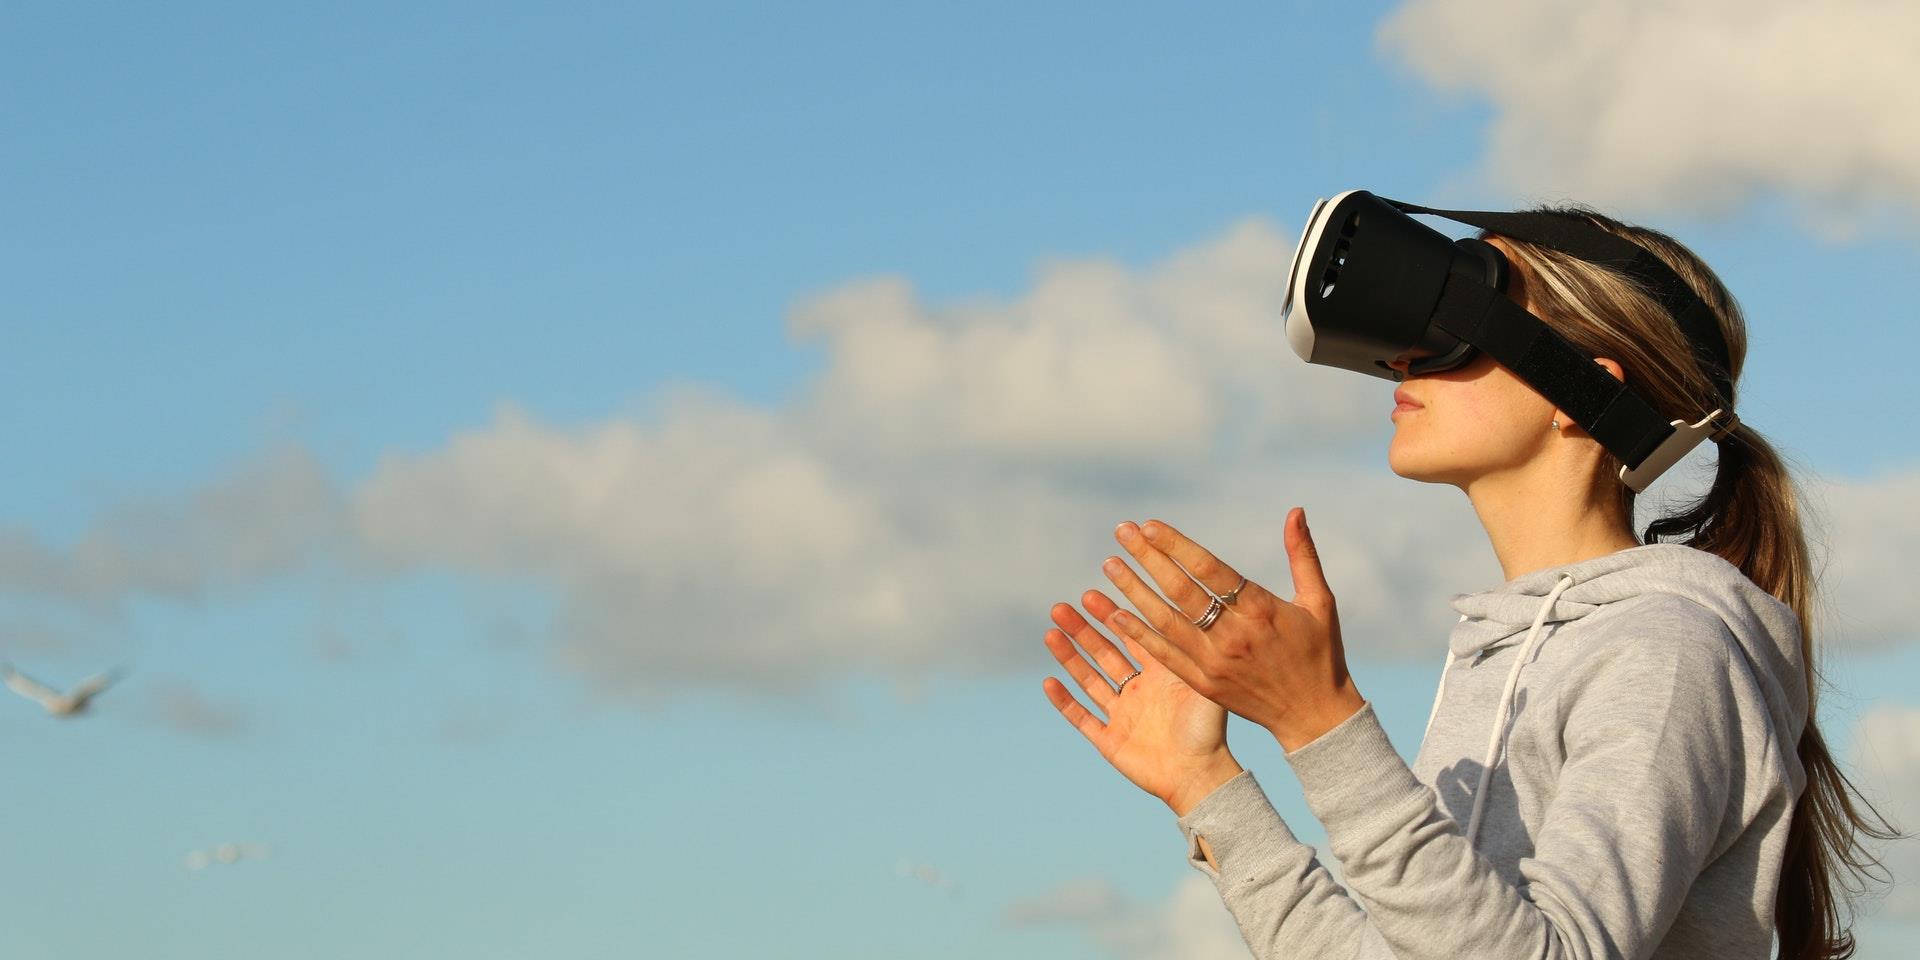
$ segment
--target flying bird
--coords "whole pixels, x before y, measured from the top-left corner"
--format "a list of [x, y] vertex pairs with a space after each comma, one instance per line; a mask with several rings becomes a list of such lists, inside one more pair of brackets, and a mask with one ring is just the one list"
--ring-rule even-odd
[[184, 856], [183, 863], [186, 869], [196, 871], [204, 869], [214, 863], [232, 864], [244, 859], [264, 860], [271, 856], [272, 848], [266, 844], [223, 842], [206, 849], [195, 849]]
[[929, 864], [912, 862], [902, 857], [897, 863], [896, 871], [898, 875], [918, 880], [953, 898], [960, 898], [961, 889], [958, 883], [946, 876], [937, 868]]
[[5, 685], [17, 693], [38, 703], [50, 714], [57, 717], [70, 717], [84, 712], [92, 700], [124, 675], [124, 671], [117, 669], [85, 679], [65, 693], [54, 690], [21, 673], [10, 664], [0, 664], [0, 674], [4, 675]]

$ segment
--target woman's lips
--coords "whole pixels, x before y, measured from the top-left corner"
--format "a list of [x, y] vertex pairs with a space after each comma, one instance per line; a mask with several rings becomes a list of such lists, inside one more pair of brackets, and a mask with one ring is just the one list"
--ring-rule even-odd
[[1396, 390], [1394, 394], [1396, 404], [1389, 418], [1396, 418], [1402, 413], [1423, 408], [1419, 403], [1403, 390]]

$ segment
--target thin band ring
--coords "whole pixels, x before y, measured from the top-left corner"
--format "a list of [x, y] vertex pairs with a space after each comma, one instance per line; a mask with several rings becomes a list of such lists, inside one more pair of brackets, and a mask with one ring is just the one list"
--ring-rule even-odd
[[1116, 695], [1123, 692], [1124, 688], [1129, 681], [1134, 678], [1141, 675], [1142, 671], [1137, 670], [1121, 680], [1116, 689]]
[[1246, 577], [1242, 576], [1238, 585], [1230, 591], [1226, 593], [1218, 595], [1218, 599], [1223, 603], [1228, 604], [1232, 604], [1236, 600], [1238, 595], [1248, 582]]

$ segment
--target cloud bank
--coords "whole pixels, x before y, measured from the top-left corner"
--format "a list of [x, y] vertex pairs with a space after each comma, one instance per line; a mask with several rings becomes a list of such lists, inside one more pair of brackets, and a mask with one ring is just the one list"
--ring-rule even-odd
[[341, 539], [349, 532], [346, 503], [333, 480], [306, 450], [289, 447], [268, 451], [190, 495], [123, 504], [97, 519], [83, 536], [63, 549], [53, 549], [25, 531], [0, 529], [0, 594], [13, 593], [96, 613], [108, 613], [130, 594], [193, 600], [225, 585], [246, 585], [304, 568], [318, 556], [351, 547]]
[[[1253, 577], [1291, 594], [1277, 533], [1289, 505], [1309, 505], [1329, 563], [1356, 597], [1348, 629], [1366, 651], [1428, 649], [1445, 622], [1441, 575], [1492, 561], [1454, 491], [1412, 490], [1380, 469], [1391, 384], [1300, 364], [1276, 323], [1290, 241], [1273, 225], [1244, 222], [1210, 243], [1140, 271], [1096, 260], [1048, 264], [1026, 294], [1006, 302], [923, 303], [901, 279], [858, 281], [798, 304], [789, 320], [795, 337], [823, 341], [828, 361], [820, 377], [792, 408], [761, 411], [695, 388], [663, 396], [651, 418], [572, 429], [545, 425], [516, 409], [432, 452], [390, 458], [356, 495], [359, 538], [387, 562], [536, 577], [564, 593], [564, 657], [606, 689], [645, 696], [690, 680], [786, 685], [854, 668], [909, 675], [937, 668], [992, 670], [1035, 661], [1050, 604], [1108, 584], [1098, 571], [1118, 520], [1159, 517], [1185, 529]], [[1430, 512], [1417, 525], [1382, 504]]]
[[1817, 639], [1856, 648], [1920, 639], [1920, 603], [1912, 591], [1900, 585], [1897, 573], [1920, 554], [1920, 521], [1911, 506], [1920, 500], [1920, 471], [1909, 470], [1848, 482], [1818, 482], [1806, 485], [1809, 502], [1821, 516], [1815, 538], [1825, 540]]
[[1493, 110], [1483, 173], [1507, 187], [1549, 199], [1568, 195], [1603, 204], [1717, 213], [1747, 202], [1764, 191], [1786, 191], [1805, 200], [1816, 221], [1832, 227], [1859, 220], [1889, 201], [1920, 212], [1920, 75], [1913, 39], [1920, 34], [1920, 7], [1902, 0], [1835, 0], [1817, 5], [1780, 0], [1703, 0], [1682, 5], [1639, 0], [1597, 4], [1560, 0], [1411, 0], [1383, 21], [1376, 36], [1382, 48], [1435, 88], [1485, 98]]
[[[1355, 658], [1439, 658], [1452, 616], [1446, 597], [1499, 583], [1499, 569], [1465, 498], [1452, 488], [1407, 483], [1385, 467], [1391, 383], [1300, 363], [1283, 342], [1278, 309], [1291, 241], [1279, 227], [1254, 219], [1160, 263], [1136, 269], [1096, 259], [1052, 262], [1014, 299], [927, 303], [897, 277], [854, 281], [797, 304], [787, 320], [794, 336], [823, 346], [826, 367], [790, 407], [763, 410], [697, 385], [665, 390], [642, 415], [577, 425], [550, 424], [514, 406], [432, 449], [389, 454], [369, 475], [342, 485], [300, 449], [275, 450], [192, 495], [115, 510], [65, 548], [22, 534], [0, 535], [0, 596], [109, 614], [130, 597], [200, 598], [326, 564], [374, 577], [424, 571], [543, 585], [556, 600], [550, 650], [602, 694], [648, 700], [694, 686], [790, 691], [857, 671], [913, 681], [936, 671], [1046, 670], [1047, 608], [1095, 587], [1118, 597], [1099, 570], [1120, 519], [1170, 521], [1258, 582], [1291, 596], [1279, 525], [1291, 505], [1305, 505], [1340, 605], [1347, 648]], [[1920, 488], [1920, 471], [1818, 486], [1830, 512], [1830, 639], [1859, 646], [1914, 638], [1915, 602], [1891, 580], [1920, 548], [1920, 522], [1902, 519]]]
[[1161, 903], [1138, 902], [1101, 879], [1067, 883], [1045, 893], [1010, 904], [1002, 917], [1009, 926], [1063, 925], [1080, 931], [1086, 938], [1119, 960], [1243, 960], [1249, 949], [1214, 886], [1203, 875], [1183, 876], [1168, 899]]

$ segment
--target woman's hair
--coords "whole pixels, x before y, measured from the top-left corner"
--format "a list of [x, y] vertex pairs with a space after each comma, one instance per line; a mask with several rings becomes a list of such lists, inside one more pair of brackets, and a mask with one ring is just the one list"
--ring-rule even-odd
[[[1814, 719], [1819, 675], [1815, 667], [1811, 614], [1815, 581], [1795, 485], [1783, 460], [1759, 433], [1743, 423], [1719, 442], [1716, 472], [1709, 491], [1678, 512], [1652, 520], [1641, 539], [1645, 542], [1676, 541], [1723, 557], [1795, 612], [1801, 632], [1801, 659], [1806, 668], [1808, 716], [1796, 748], [1808, 781], [1794, 808], [1777, 893], [1774, 921], [1782, 960], [1835, 960], [1852, 956], [1856, 945], [1840, 908], [1872, 878], [1887, 882], [1883, 864], [1862, 844], [1863, 837], [1893, 839], [1901, 836], [1859, 793], [1831, 756]], [[1665, 416], [1692, 422], [1722, 404], [1674, 318], [1651, 294], [1624, 274], [1543, 246], [1500, 237], [1527, 274], [1527, 296], [1540, 316], [1587, 355], [1617, 359], [1634, 389]], [[1747, 348], [1745, 321], [1732, 295], [1701, 260], [1681, 244], [1660, 232], [1619, 222], [1585, 207], [1545, 207], [1535, 211], [1588, 221], [1652, 252], [1678, 273], [1715, 314], [1728, 348], [1730, 380], [1738, 380]], [[1635, 491], [1614, 479], [1620, 462], [1610, 454], [1603, 458], [1604, 480], [1616, 486], [1625, 517], [1634, 518]]]

